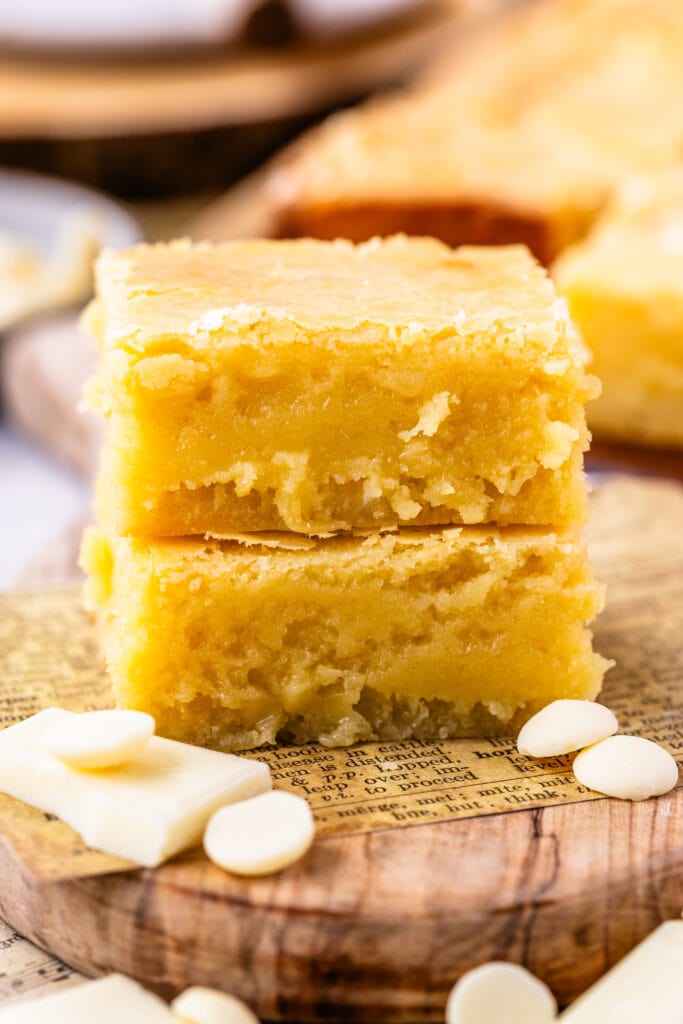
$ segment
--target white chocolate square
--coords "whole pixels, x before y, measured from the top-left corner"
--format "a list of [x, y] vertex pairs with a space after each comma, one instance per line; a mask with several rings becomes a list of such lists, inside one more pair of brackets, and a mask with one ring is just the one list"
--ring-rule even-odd
[[52, 707], [0, 733], [0, 791], [55, 815], [77, 830], [88, 845], [151, 868], [199, 842], [211, 814], [221, 806], [270, 790], [270, 770], [264, 763], [238, 756], [221, 753], [154, 736], [138, 756], [124, 765], [96, 771], [74, 769], [41, 746], [42, 737], [53, 725], [74, 713]]
[[679, 1024], [683, 1018], [683, 921], [668, 921], [660, 926], [561, 1015], [561, 1024]]
[[0, 1010], [0, 1024], [171, 1024], [177, 1021], [165, 1003], [132, 980], [121, 975], [112, 975], [40, 998], [24, 1001]]

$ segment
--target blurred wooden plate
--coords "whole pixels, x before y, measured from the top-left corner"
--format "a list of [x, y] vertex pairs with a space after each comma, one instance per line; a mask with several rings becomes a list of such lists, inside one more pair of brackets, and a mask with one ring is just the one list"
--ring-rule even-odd
[[278, 120], [315, 114], [401, 79], [421, 64], [458, 29], [466, 0], [440, 0], [425, 5], [419, 16], [404, 19], [386, 29], [335, 44], [300, 44], [284, 49], [248, 49], [172, 59], [118, 63], [50, 60], [36, 56], [0, 55], [0, 95], [13, 97], [11, 103], [0, 104], [0, 140], [99, 138], [197, 130]]

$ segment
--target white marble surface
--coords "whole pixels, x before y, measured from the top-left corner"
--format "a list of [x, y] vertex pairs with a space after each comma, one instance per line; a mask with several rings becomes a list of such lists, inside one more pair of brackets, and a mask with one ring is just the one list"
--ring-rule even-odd
[[87, 515], [90, 499], [90, 487], [31, 442], [13, 430], [5, 422], [0, 422], [0, 590], [10, 589], [21, 581], [22, 572], [75, 522], [81, 520]]

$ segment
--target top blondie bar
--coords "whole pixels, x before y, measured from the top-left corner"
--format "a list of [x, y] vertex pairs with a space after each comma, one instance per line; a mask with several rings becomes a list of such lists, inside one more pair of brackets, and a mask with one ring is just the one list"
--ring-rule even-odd
[[286, 530], [313, 535], [421, 524], [474, 523], [561, 525], [584, 521], [587, 505], [581, 455], [588, 442], [583, 403], [598, 392], [598, 381], [586, 374], [584, 349], [546, 273], [522, 246], [452, 249], [437, 240], [397, 237], [361, 244], [300, 240], [142, 246], [99, 259], [96, 296], [87, 319], [101, 350], [100, 367], [89, 388], [90, 401], [109, 421], [99, 484], [99, 515], [106, 528], [120, 534], [159, 536]]

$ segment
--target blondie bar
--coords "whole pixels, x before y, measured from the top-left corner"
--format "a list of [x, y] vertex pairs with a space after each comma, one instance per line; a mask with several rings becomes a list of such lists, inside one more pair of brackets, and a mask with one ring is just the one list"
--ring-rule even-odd
[[600, 609], [603, 594], [592, 578], [580, 532], [527, 528], [448, 527], [401, 530], [393, 534], [315, 540], [294, 535], [248, 536], [218, 542], [178, 539], [110, 538], [94, 529], [86, 535], [82, 560], [90, 576], [86, 590], [87, 604], [99, 617], [108, 665], [119, 706], [151, 712], [162, 735], [226, 750], [247, 748], [283, 740], [341, 745], [369, 739], [432, 738], [514, 732], [533, 713], [557, 697], [595, 698], [607, 663], [592, 650], [590, 632], [585, 625]]
[[631, 180], [614, 200], [585, 242], [567, 250], [555, 267], [556, 280], [569, 302], [572, 315], [595, 358], [594, 366], [603, 383], [603, 393], [590, 412], [590, 424], [598, 435], [627, 442], [683, 447], [683, 170], [652, 178]]
[[107, 435], [100, 480], [99, 517], [113, 533], [149, 536], [212, 534], [279, 529], [319, 535], [351, 529], [382, 530], [404, 524], [476, 523], [566, 525], [586, 519], [582, 453], [588, 441], [583, 404], [597, 393], [597, 381], [584, 372], [585, 352], [548, 277], [523, 247], [452, 250], [436, 240], [397, 237], [356, 246], [350, 243], [253, 241], [212, 246], [181, 243], [143, 247], [103, 257], [98, 268], [98, 297], [88, 318], [101, 348], [100, 369], [89, 390], [91, 403], [107, 417]]

